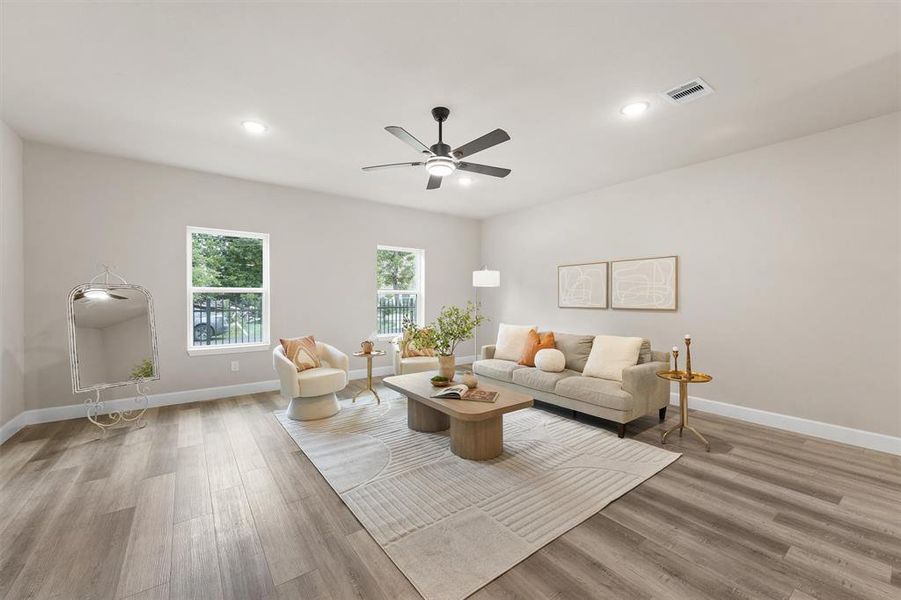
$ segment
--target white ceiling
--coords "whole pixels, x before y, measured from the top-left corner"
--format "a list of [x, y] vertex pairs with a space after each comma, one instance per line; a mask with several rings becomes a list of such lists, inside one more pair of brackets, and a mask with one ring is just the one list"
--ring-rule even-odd
[[83, 298], [74, 303], [74, 313], [76, 324], [80, 328], [104, 329], [148, 313], [148, 303], [145, 294], [137, 290], [123, 289], [112, 289], [111, 293], [128, 299], [122, 300], [113, 298], [107, 299], [97, 299]]
[[[455, 214], [482, 217], [899, 110], [899, 5], [893, 2], [801, 3], [444, 4], [94, 3], [2, 3], [2, 118], [25, 138], [247, 178]], [[362, 173], [361, 165], [417, 160], [417, 154], [382, 129], [387, 125], [401, 125], [427, 144], [436, 142], [437, 128], [428, 111], [439, 103], [452, 109], [445, 140], [455, 146], [501, 126], [513, 140], [473, 156], [471, 161], [511, 168], [513, 174], [502, 180], [475, 175], [468, 189], [451, 179], [438, 191], [426, 191], [424, 168]], [[718, 93], [683, 106], [668, 105], [656, 93], [697, 76], [705, 78]], [[623, 103], [648, 99], [653, 106], [643, 118], [630, 120], [618, 113]], [[238, 124], [246, 118], [259, 118], [272, 128], [264, 137], [250, 137]]]

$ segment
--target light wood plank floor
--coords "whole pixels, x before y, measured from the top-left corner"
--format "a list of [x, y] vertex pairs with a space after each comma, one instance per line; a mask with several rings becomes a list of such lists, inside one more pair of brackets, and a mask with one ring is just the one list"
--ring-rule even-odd
[[[115, 431], [103, 439], [84, 419], [26, 428], [0, 449], [0, 598], [258, 599], [399, 599], [420, 597], [271, 415], [285, 404], [275, 393], [151, 409], [146, 428]], [[477, 600], [524, 598], [775, 598], [806, 599], [901, 598], [901, 464], [899, 458], [694, 412], [694, 424], [713, 441], [709, 455], [689, 436], [668, 446], [685, 452], [680, 460], [473, 595]], [[657, 445], [661, 426], [649, 416], [630, 427], [629, 436]], [[614, 426], [580, 415], [580, 419], [612, 430]], [[354, 382], [344, 393], [348, 398], [362, 383]]]

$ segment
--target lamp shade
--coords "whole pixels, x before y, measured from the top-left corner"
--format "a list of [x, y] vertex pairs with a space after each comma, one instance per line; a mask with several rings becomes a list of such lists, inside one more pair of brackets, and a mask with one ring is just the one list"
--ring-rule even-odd
[[499, 287], [500, 283], [500, 272], [495, 270], [482, 269], [482, 270], [473, 271], [472, 284], [475, 287]]

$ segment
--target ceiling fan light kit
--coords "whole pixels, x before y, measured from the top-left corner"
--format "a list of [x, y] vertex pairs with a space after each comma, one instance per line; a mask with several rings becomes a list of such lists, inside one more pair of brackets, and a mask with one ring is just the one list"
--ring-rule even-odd
[[451, 158], [440, 156], [436, 156], [426, 160], [426, 168], [430, 175], [442, 177], [452, 174], [457, 168], [456, 163]]
[[425, 166], [429, 176], [426, 190], [439, 189], [443, 177], [448, 176], [459, 170], [497, 177], [505, 177], [512, 171], [509, 169], [459, 161], [461, 159], [509, 140], [510, 136], [503, 129], [497, 129], [455, 149], [443, 142], [443, 124], [449, 116], [450, 110], [445, 107], [434, 107], [431, 112], [433, 117], [438, 123], [439, 135], [438, 142], [428, 147], [400, 126], [384, 127], [387, 131], [420, 153], [428, 156], [424, 161], [401, 163], [393, 163], [363, 167], [363, 171], [371, 171], [397, 167], [417, 166]]

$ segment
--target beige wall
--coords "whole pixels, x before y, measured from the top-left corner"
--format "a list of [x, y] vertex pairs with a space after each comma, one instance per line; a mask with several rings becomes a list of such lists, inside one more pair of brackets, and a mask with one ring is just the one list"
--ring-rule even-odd
[[144, 360], [152, 358], [152, 343], [149, 334], [149, 315], [145, 313], [133, 318], [111, 325], [100, 330], [102, 342], [102, 350], [105, 360], [107, 382], [114, 382], [129, 381], [132, 370], [139, 366]]
[[24, 409], [23, 383], [24, 379], [24, 313], [23, 229], [22, 140], [0, 120], [0, 427], [16, 416]]
[[[349, 353], [375, 328], [375, 254], [377, 244], [424, 248], [426, 260], [426, 319], [432, 319], [443, 304], [458, 304], [472, 298], [471, 271], [479, 265], [479, 225], [476, 221], [287, 188], [29, 142], [25, 143], [25, 264], [29, 275], [26, 282], [26, 401], [29, 409], [76, 403], [70, 391], [64, 299], [71, 287], [92, 277], [104, 262], [112, 264], [131, 282], [143, 285], [153, 293], [158, 331], [161, 381], [151, 384], [151, 393], [176, 391], [276, 379], [268, 352], [189, 357], [186, 352], [185, 227], [189, 225], [270, 233], [272, 339], [311, 333]], [[240, 360], [240, 372], [232, 373], [229, 369], [231, 360]], [[363, 362], [352, 358], [352, 368], [363, 368]]]
[[[714, 374], [715, 381], [691, 392], [703, 398], [890, 435], [901, 435], [901, 390], [899, 386], [899, 310], [899, 113], [664, 173], [487, 220], [482, 229], [483, 262], [501, 271], [502, 288], [485, 292], [485, 311], [494, 321], [482, 336], [493, 338], [497, 322], [532, 323], [563, 331], [650, 336], [656, 349], [667, 349], [692, 333], [694, 367]], [[627, 311], [557, 309], [556, 265], [567, 263], [676, 254], [680, 257], [679, 310], [675, 313]]]

